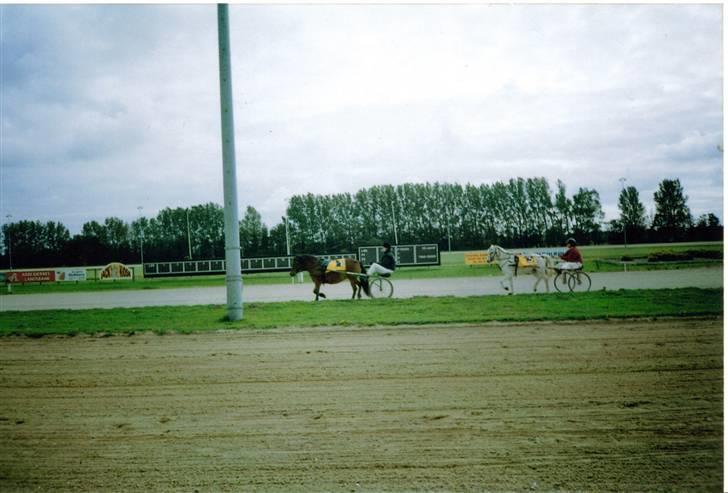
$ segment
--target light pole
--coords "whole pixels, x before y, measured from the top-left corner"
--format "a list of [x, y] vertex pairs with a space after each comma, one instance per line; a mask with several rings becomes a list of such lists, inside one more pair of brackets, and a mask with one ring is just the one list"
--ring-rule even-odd
[[[624, 216], [623, 221], [623, 230], [624, 244], [624, 248], [627, 248], [627, 244], [626, 223], [626, 211], [623, 211]], [[618, 179], [621, 183], [622, 187], [622, 191], [624, 194], [625, 189], [624, 185], [626, 181], [626, 178], [622, 177]], [[626, 195], [625, 197], [625, 202], [626, 200]]]
[[228, 320], [237, 321], [243, 319], [243, 282], [241, 272], [241, 253], [239, 231], [234, 129], [234, 124], [230, 52], [228, 7], [226, 3], [217, 5], [220, 88], [222, 153], [223, 161], [223, 176], [225, 235], [226, 283], [227, 309]]
[[395, 202], [391, 202], [391, 207], [392, 219], [394, 231], [395, 245], [399, 244], [398, 239], [397, 225], [395, 216], [394, 203]]
[[188, 260], [192, 260], [191, 244], [190, 225], [189, 212], [189, 208], [186, 208], [186, 216], [187, 228], [188, 250]]
[[143, 243], [144, 235], [142, 217], [142, 212], [143, 208], [142, 206], [138, 206], [137, 208], [139, 212], [139, 216], [140, 222], [139, 220], [140, 234], [140, 259], [142, 267], [142, 272], [144, 268], [143, 247]]
[[286, 216], [282, 218], [284, 221], [285, 226], [286, 242], [286, 246], [287, 256], [291, 256], [290, 242], [289, 229], [288, 216]]
[[[9, 266], [9, 270], [12, 270], [12, 253], [11, 240], [10, 229], [8, 225], [7, 231], [8, 233], [8, 239], [7, 237], [8, 245]], [[9, 225], [11, 220], [12, 216], [11, 214], [8, 214], [5, 216], [7, 220], [7, 224]]]

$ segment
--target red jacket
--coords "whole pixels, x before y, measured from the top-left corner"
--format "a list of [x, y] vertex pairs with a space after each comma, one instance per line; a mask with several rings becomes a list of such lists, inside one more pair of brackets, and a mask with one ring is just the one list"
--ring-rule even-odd
[[566, 262], [574, 262], [583, 263], [582, 257], [580, 251], [575, 247], [571, 247], [573, 248], [568, 248], [566, 252], [559, 257]]

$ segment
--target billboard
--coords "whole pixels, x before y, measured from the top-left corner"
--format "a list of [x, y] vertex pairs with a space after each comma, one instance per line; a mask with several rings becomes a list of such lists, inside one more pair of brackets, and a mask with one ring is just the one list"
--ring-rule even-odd
[[56, 281], [65, 281], [69, 282], [74, 281], [86, 281], [87, 277], [86, 268], [65, 268], [61, 269], [55, 269], [55, 277]]
[[[415, 266], [440, 265], [440, 261], [439, 250], [437, 244], [421, 244], [417, 245], [397, 245], [392, 247], [392, 251], [398, 266]], [[383, 247], [379, 246], [359, 247], [359, 259], [362, 264], [367, 266], [379, 260], [383, 251]]]
[[55, 270], [39, 270], [37, 271], [14, 271], [6, 273], [6, 282], [11, 283], [47, 282], [51, 282], [56, 281]]
[[133, 274], [132, 270], [123, 264], [118, 262], [113, 262], [104, 267], [99, 276], [101, 280], [133, 280]]

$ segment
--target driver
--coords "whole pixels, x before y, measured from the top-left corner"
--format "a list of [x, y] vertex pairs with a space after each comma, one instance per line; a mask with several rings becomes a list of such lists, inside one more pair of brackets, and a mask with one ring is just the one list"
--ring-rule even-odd
[[570, 237], [566, 242], [567, 249], [565, 253], [560, 256], [561, 261], [556, 267], [557, 270], [574, 270], [581, 269], [583, 265], [583, 261], [581, 253], [576, 247], [576, 240]]
[[387, 277], [393, 273], [396, 268], [396, 262], [391, 250], [391, 245], [386, 241], [383, 245], [384, 251], [381, 258], [379, 259], [379, 263], [373, 262], [367, 270], [366, 275], [362, 280], [362, 286], [367, 295], [371, 296], [368, 277], [376, 273]]

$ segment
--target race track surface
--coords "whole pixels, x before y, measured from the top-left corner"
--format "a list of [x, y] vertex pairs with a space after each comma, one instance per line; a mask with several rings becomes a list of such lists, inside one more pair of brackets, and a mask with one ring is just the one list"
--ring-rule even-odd
[[0, 491], [96, 492], [226, 491], [290, 492], [525, 491], [533, 492], [722, 491], [722, 320], [717, 319], [511, 324], [406, 328], [311, 329], [101, 337], [0, 337]]
[[[166, 290], [112, 291], [103, 292], [63, 293], [1, 296], [0, 301], [0, 311], [48, 309], [69, 309], [219, 304], [226, 304], [226, 292], [224, 287], [192, 288]], [[701, 268], [657, 271], [602, 273], [590, 274], [593, 282], [592, 290], [638, 289], [691, 287], [714, 288], [723, 286], [723, 268]], [[499, 284], [500, 277], [478, 277], [412, 280], [397, 280], [396, 273], [392, 279], [395, 289], [394, 297], [405, 298], [417, 296], [470, 296], [507, 294]], [[244, 286], [244, 302], [267, 302], [301, 300], [313, 300], [312, 285], [307, 276], [303, 284], [258, 285]], [[348, 299], [351, 295], [351, 288], [347, 282], [336, 285], [324, 285], [322, 291], [331, 299]], [[531, 293], [535, 279], [532, 275], [515, 277], [515, 293]], [[542, 284], [539, 291], [545, 291]]]

